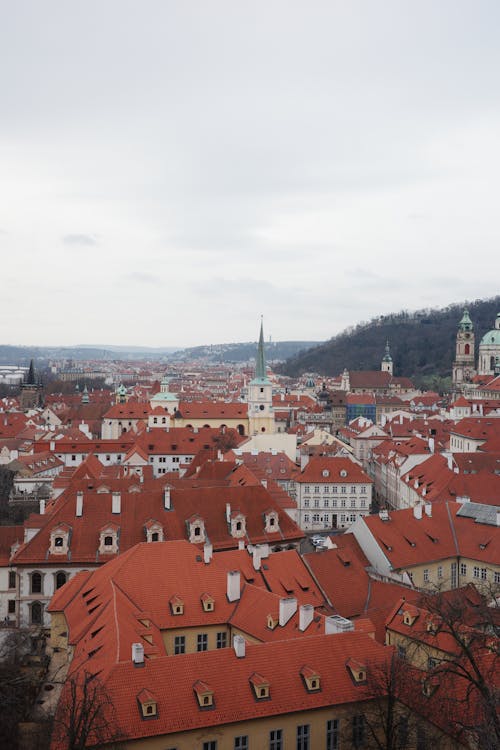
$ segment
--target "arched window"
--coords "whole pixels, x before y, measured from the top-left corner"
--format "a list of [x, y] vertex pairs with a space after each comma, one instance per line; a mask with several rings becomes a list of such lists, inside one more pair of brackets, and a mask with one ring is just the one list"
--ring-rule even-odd
[[42, 593], [42, 575], [38, 572], [34, 572], [31, 576], [31, 593]]
[[464, 351], [465, 355], [469, 355], [470, 353], [470, 344], [466, 343], [468, 344], [465, 344]]
[[159, 540], [159, 533], [157, 532], [153, 532], [151, 535], [151, 541], [154, 542], [158, 542]]
[[55, 579], [56, 589], [62, 588], [61, 587], [66, 583], [67, 579], [67, 574], [63, 571], [59, 571], [56, 575], [56, 581]]
[[43, 608], [40, 602], [35, 601], [31, 605], [30, 618], [31, 624], [36, 625], [41, 625], [43, 617]]
[[245, 434], [245, 430], [244, 425], [240, 424], [237, 426], [237, 430], [239, 434], [239, 435], [243, 436]]

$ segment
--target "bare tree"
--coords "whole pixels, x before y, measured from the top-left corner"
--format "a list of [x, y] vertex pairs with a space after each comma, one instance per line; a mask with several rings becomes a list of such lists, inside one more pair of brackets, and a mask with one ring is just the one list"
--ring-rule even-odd
[[[441, 637], [445, 636], [454, 648], [441, 652], [439, 658], [433, 661], [429, 676], [438, 686], [443, 710], [449, 718], [450, 724], [459, 737], [482, 750], [493, 750], [500, 747], [500, 717], [499, 713], [500, 697], [500, 609], [495, 605], [498, 600], [497, 592], [490, 591], [487, 596], [480, 594], [472, 585], [462, 589], [425, 595], [420, 606], [429, 613], [433, 632]], [[424, 648], [428, 647], [431, 639], [423, 640]]]
[[91, 747], [119, 748], [122, 735], [117, 724], [115, 708], [107, 691], [99, 677], [83, 670], [67, 679], [63, 689], [55, 715], [52, 739], [52, 744], [63, 750], [85, 750]]

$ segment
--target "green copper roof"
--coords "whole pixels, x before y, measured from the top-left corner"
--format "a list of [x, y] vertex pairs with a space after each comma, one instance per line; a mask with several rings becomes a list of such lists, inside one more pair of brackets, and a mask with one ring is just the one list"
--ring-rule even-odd
[[383, 359], [384, 362], [392, 362], [392, 358], [390, 354], [390, 352], [389, 343], [387, 339], [385, 349], [385, 353]]
[[459, 325], [460, 330], [470, 331], [473, 330], [473, 324], [470, 318], [469, 314], [468, 309], [464, 309], [463, 315]]
[[254, 381], [269, 382], [266, 372], [266, 366], [264, 348], [263, 320], [261, 320], [260, 334], [257, 353], [255, 374]]
[[500, 329], [495, 329], [489, 331], [485, 334], [481, 340], [480, 345], [487, 345], [500, 346]]

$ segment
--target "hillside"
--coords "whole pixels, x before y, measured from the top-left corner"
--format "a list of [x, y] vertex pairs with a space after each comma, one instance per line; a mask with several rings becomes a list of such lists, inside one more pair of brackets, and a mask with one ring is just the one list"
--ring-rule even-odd
[[[213, 345], [207, 345], [189, 348], [179, 351], [169, 357], [170, 361], [179, 361], [202, 360], [207, 363], [238, 363], [247, 362], [255, 358], [257, 347], [257, 342], [246, 342], [242, 343], [232, 343]], [[307, 342], [301, 341], [278, 341], [265, 343], [266, 358], [268, 362], [283, 361], [310, 347], [316, 346], [317, 342], [311, 341]]]
[[325, 343], [290, 358], [280, 369], [284, 374], [296, 376], [304, 372], [312, 372], [328, 375], [337, 375], [345, 368], [355, 370], [379, 369], [386, 341], [389, 340], [395, 375], [422, 378], [433, 375], [443, 378], [450, 375], [455, 352], [455, 342], [457, 329], [464, 307], [468, 307], [474, 325], [476, 349], [482, 336], [493, 327], [496, 315], [500, 308], [500, 296], [491, 299], [450, 305], [443, 309], [426, 309], [411, 313], [406, 311], [380, 317], [346, 330]]

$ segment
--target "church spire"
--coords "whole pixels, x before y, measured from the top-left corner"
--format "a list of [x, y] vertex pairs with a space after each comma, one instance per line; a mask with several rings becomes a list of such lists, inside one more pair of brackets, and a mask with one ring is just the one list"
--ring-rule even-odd
[[261, 316], [261, 321], [260, 334], [256, 359], [255, 380], [267, 380], [266, 369], [264, 346], [263, 319]]

